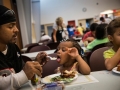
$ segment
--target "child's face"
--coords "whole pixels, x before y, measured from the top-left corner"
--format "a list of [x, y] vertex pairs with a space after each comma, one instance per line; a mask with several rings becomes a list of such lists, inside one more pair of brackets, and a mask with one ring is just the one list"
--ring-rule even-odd
[[115, 32], [111, 38], [108, 39], [113, 42], [113, 44], [120, 47], [120, 28], [117, 28]]
[[70, 60], [71, 59], [69, 55], [68, 54], [68, 48], [72, 48], [73, 46], [71, 42], [67, 41], [65, 42], [61, 42], [58, 47], [57, 50], [58, 48], [57, 55], [57, 61], [62, 65], [68, 62], [68, 60]]

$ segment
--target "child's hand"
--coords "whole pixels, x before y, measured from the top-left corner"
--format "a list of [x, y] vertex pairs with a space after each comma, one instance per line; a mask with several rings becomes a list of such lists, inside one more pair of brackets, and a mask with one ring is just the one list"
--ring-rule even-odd
[[76, 59], [77, 56], [79, 56], [78, 50], [74, 47], [72, 48], [68, 48], [68, 53], [71, 57], [72, 59]]
[[35, 60], [39, 62], [42, 66], [48, 62], [46, 61], [48, 61], [46, 56], [48, 55], [44, 52], [39, 52], [41, 53], [38, 53]]

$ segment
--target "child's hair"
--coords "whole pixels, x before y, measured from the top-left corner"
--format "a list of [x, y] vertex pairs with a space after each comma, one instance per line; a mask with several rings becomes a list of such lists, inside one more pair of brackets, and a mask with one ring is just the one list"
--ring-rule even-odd
[[106, 28], [107, 24], [99, 24], [96, 28], [96, 29], [95, 35], [96, 39], [100, 39], [98, 40], [103, 39], [107, 37], [106, 32]]
[[73, 47], [77, 48], [79, 55], [82, 57], [83, 50], [79, 44], [78, 43], [78, 42], [71, 38], [66, 40], [67, 41], [68, 41], [72, 42], [73, 46]]
[[117, 18], [111, 21], [107, 27], [107, 34], [113, 36], [113, 35], [116, 31], [117, 28], [120, 28], [120, 17]]
[[96, 31], [95, 30], [98, 25], [97, 23], [92, 23], [90, 26], [90, 30], [92, 31]]
[[[79, 54], [83, 59], [83, 55], [81, 55], [85, 53], [84, 52], [80, 45], [76, 42], [78, 41], [73, 40], [75, 39], [69, 38], [71, 39], [67, 39], [66, 41], [62, 41], [64, 42], [68, 41], [72, 42], [73, 46], [73, 47], [77, 48]], [[59, 50], [56, 49], [54, 53], [55, 53]]]

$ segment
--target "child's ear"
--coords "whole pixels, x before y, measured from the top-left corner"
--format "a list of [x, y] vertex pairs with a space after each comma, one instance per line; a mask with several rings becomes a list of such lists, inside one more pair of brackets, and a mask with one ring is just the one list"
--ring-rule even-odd
[[110, 35], [108, 35], [108, 37], [109, 41], [113, 41], [113, 37]]

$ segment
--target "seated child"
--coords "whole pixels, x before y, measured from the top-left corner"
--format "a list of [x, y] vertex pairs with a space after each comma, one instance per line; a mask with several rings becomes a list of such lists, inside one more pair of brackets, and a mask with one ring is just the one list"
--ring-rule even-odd
[[56, 73], [62, 72], [66, 70], [71, 71], [69, 70], [76, 71], [77, 71], [81, 73], [82, 74], [87, 74], [85, 75], [90, 74], [90, 68], [87, 63], [83, 60], [81, 53], [81, 48], [78, 43], [74, 40], [72, 39], [67, 39], [69, 40], [60, 43], [57, 49], [57, 58], [58, 64], [59, 62], [62, 66], [57, 68], [56, 71]]
[[87, 49], [91, 49], [90, 50], [94, 48], [96, 46], [100, 44], [106, 43], [110, 42], [109, 41], [106, 34], [106, 28], [107, 24], [101, 24], [96, 27], [95, 38], [92, 42], [87, 45]]
[[108, 37], [113, 46], [108, 50], [104, 52], [105, 64], [105, 65], [107, 69], [107, 70], [111, 70], [115, 67], [120, 63], [120, 17], [118, 18], [117, 18], [111, 21], [108, 26], [107, 29], [107, 31]]
[[90, 31], [84, 34], [82, 39], [84, 43], [85, 42], [89, 42], [88, 43], [94, 40], [95, 36], [95, 30], [98, 25], [97, 23], [92, 23], [90, 27]]

